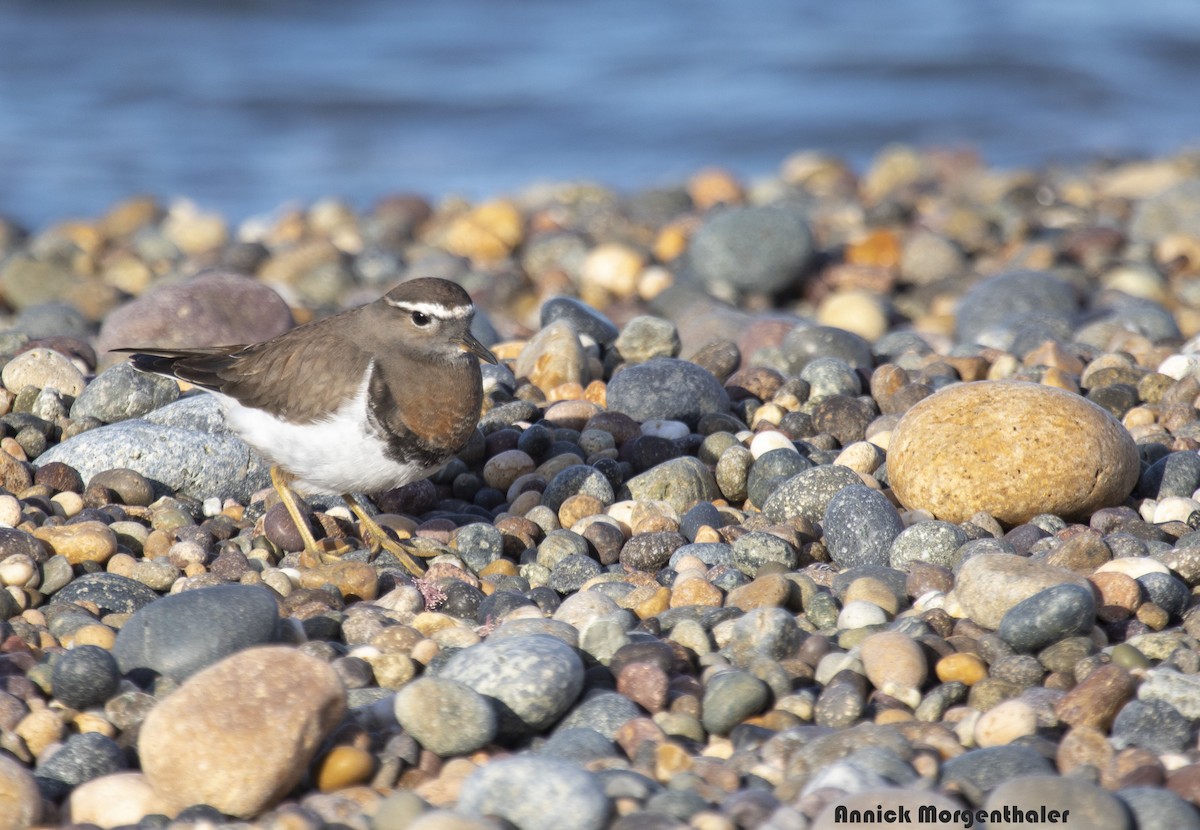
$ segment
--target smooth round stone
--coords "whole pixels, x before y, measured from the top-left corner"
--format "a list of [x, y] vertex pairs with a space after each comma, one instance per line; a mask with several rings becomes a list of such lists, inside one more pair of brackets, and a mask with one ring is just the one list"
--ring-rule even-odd
[[1155, 505], [1152, 519], [1152, 523], [1159, 524], [1176, 521], [1186, 523], [1194, 513], [1200, 513], [1200, 503], [1193, 499], [1177, 496], [1171, 496], [1159, 500]]
[[755, 434], [751, 441], [749, 448], [754, 460], [761, 458], [764, 454], [777, 450], [789, 451], [798, 455], [799, 453], [793, 441], [784, 433], [774, 430], [765, 430]]
[[42, 798], [33, 776], [25, 766], [7, 754], [0, 754], [0, 805], [4, 805], [4, 810], [0, 817], [0, 829], [5, 830], [25, 830], [38, 824], [42, 815]]
[[555, 726], [555, 731], [585, 727], [593, 729], [608, 739], [615, 739], [620, 728], [629, 721], [642, 716], [642, 712], [632, 701], [620, 694], [608, 691], [592, 691], [568, 712], [566, 716]]
[[74, 566], [89, 562], [96, 563], [104, 563], [117, 552], [118, 541], [115, 533], [102, 521], [83, 521], [60, 526], [45, 526], [37, 528], [34, 532], [34, 536], [44, 542], [51, 549], [52, 553], [63, 556]]
[[163, 814], [167, 808], [140, 772], [124, 772], [106, 775], [81, 784], [72, 791], [66, 803], [66, 811], [70, 821], [76, 825], [89, 824], [104, 827], [135, 826], [143, 817], [154, 814]]
[[643, 315], [631, 318], [625, 325], [614, 344], [614, 348], [624, 361], [629, 364], [639, 364], [656, 357], [676, 357], [679, 353], [681, 346], [679, 334], [674, 324], [667, 320], [657, 317]]
[[522, 737], [541, 731], [559, 719], [575, 701], [583, 688], [584, 668], [574, 649], [554, 637], [539, 635], [488, 640], [455, 653], [438, 671], [438, 676], [463, 683], [482, 695], [496, 699], [501, 704], [499, 734], [503, 737]]
[[14, 393], [31, 386], [40, 389], [55, 388], [63, 395], [77, 397], [84, 391], [86, 383], [81, 372], [65, 355], [47, 348], [33, 348], [16, 356], [5, 365], [0, 376], [5, 387]]
[[731, 628], [730, 638], [726, 648], [735, 664], [747, 667], [757, 656], [766, 656], [777, 661], [793, 654], [801, 642], [801, 633], [794, 616], [780, 607], [755, 608], [735, 620]]
[[1015, 650], [1021, 652], [1033, 652], [1065, 638], [1089, 633], [1095, 621], [1096, 607], [1093, 591], [1090, 587], [1073, 584], [1062, 584], [1045, 589], [1016, 604], [1004, 614], [997, 631], [1000, 637]]
[[1140, 470], [1139, 453], [1129, 433], [1106, 411], [1080, 396], [1052, 387], [1018, 381], [982, 381], [948, 387], [908, 409], [892, 433], [887, 460], [889, 481], [899, 501], [910, 510], [925, 510], [944, 521], [962, 522], [983, 509], [1004, 523], [1018, 525], [1039, 514], [1050, 513], [1068, 518], [1087, 516], [1098, 509], [1120, 504], [1135, 486]]
[[287, 302], [270, 285], [237, 273], [218, 271], [203, 274], [183, 282], [164, 284], [115, 309], [105, 317], [95, 345], [98, 354], [131, 344], [154, 344], [165, 348], [259, 342], [283, 333], [295, 324]]
[[866, 676], [876, 688], [914, 708], [920, 701], [920, 690], [928, 675], [928, 665], [923, 651], [917, 642], [898, 631], [884, 631], [867, 636], [860, 645], [860, 655]]
[[592, 496], [597, 499], [604, 505], [609, 505], [615, 500], [612, 486], [608, 479], [596, 468], [588, 465], [576, 464], [561, 470], [551, 478], [542, 494], [542, 504], [557, 513], [564, 501], [571, 496], [580, 494]]
[[730, 502], [742, 502], [748, 497], [748, 476], [754, 461], [752, 451], [740, 445], [732, 445], [720, 453], [714, 472], [714, 477], [720, 493]]
[[54, 661], [51, 674], [54, 697], [70, 708], [81, 710], [101, 704], [116, 692], [120, 678], [117, 663], [112, 654], [102, 648], [92, 645], [81, 645], [67, 651]]
[[556, 296], [547, 300], [540, 309], [540, 324], [542, 328], [558, 320], [563, 320], [573, 327], [578, 333], [587, 337], [601, 345], [608, 345], [618, 338], [619, 330], [605, 315], [577, 299], [566, 296]]
[[424, 676], [406, 685], [395, 695], [394, 710], [397, 722], [425, 748], [439, 756], [444, 757], [469, 753], [491, 742], [495, 737], [498, 725], [495, 711], [487, 699], [462, 683], [442, 677]]
[[748, 292], [772, 294], [789, 286], [803, 273], [814, 253], [813, 239], [804, 215], [797, 211], [774, 206], [729, 208], [711, 212], [690, 240], [687, 253], [687, 268], [701, 283], [719, 296]]
[[716, 480], [705, 464], [695, 457], [687, 456], [668, 460], [628, 480], [617, 495], [621, 498], [642, 501], [666, 501], [681, 515], [698, 502], [711, 502], [721, 497]]
[[1018, 745], [982, 748], [969, 751], [945, 761], [941, 770], [942, 786], [953, 785], [973, 806], [981, 806], [988, 794], [1005, 782], [1018, 777], [1033, 774], [1053, 775], [1055, 771], [1050, 762], [1032, 748]]
[[264, 646], [241, 651], [195, 674], [149, 712], [139, 731], [138, 752], [143, 770], [154, 789], [175, 811], [194, 804], [207, 804], [225, 814], [243, 818], [256, 816], [288, 793], [303, 777], [322, 741], [340, 721], [346, 709], [346, 693], [336, 671], [326, 662], [288, 647]]
[[1170, 616], [1177, 616], [1182, 614], [1190, 598], [1189, 588], [1183, 582], [1171, 575], [1158, 573], [1148, 573], [1136, 579], [1148, 599], [1161, 608]]
[[468, 567], [477, 574], [490, 564], [500, 559], [503, 554], [504, 540], [502, 532], [492, 525], [480, 522], [476, 522], [459, 528], [454, 534], [451, 544]]
[[1131, 746], [1139, 747], [1161, 754], [1184, 751], [1190, 735], [1190, 721], [1166, 701], [1156, 699], [1142, 700], [1135, 699], [1124, 705], [1112, 725], [1112, 744], [1119, 749]]
[[1050, 772], [1041, 775], [1029, 770], [997, 785], [983, 804], [983, 809], [988, 811], [1009, 809], [1025, 811], [1021, 821], [989, 821], [987, 826], [999, 830], [1015, 830], [1029, 827], [1033, 818], [1042, 826], [1042, 810], [1056, 810], [1059, 814], [1059, 822], [1066, 826], [1075, 825], [1097, 830], [1134, 830], [1134, 826], [1118, 798], [1100, 787], [1079, 778], [1058, 776]]
[[751, 466], [747, 480], [747, 492], [750, 499], [757, 506], [765, 503], [780, 483], [813, 466], [811, 462], [802, 456], [792, 447], [772, 450], [759, 455]]
[[126, 468], [111, 468], [100, 471], [89, 479], [89, 486], [101, 487], [114, 491], [124, 505], [149, 506], [155, 497], [153, 484], [137, 471]]
[[991, 330], [1005, 328], [1011, 329], [1033, 316], [1070, 320], [1078, 308], [1074, 290], [1068, 284], [1045, 272], [1028, 270], [1005, 273], [982, 281], [965, 293], [959, 302], [955, 320], [955, 328], [958, 341], [964, 343], [976, 343]]
[[753, 531], [739, 536], [732, 544], [734, 565], [749, 576], [753, 577], [761, 567], [769, 563], [780, 564], [790, 570], [794, 569], [799, 563], [799, 553], [793, 545], [778, 537], [768, 533]]
[[770, 699], [770, 690], [762, 680], [747, 672], [732, 670], [713, 675], [705, 689], [702, 704], [704, 728], [711, 734], [724, 735], [747, 718], [762, 711]]
[[799, 374], [810, 361], [825, 357], [838, 358], [853, 368], [870, 370], [874, 365], [874, 359], [869, 341], [859, 335], [843, 329], [827, 326], [796, 326], [784, 339], [780, 348], [790, 374]]
[[538, 754], [548, 758], [557, 758], [570, 763], [581, 764], [615, 757], [617, 752], [615, 743], [595, 730], [587, 727], [573, 727], [556, 731], [548, 740], [539, 747]]
[[654, 419], [681, 420], [694, 429], [702, 416], [713, 413], [723, 413], [729, 410], [729, 398], [723, 386], [710, 372], [692, 363], [672, 358], [654, 358], [644, 363], [628, 367], [614, 376], [607, 386], [606, 402], [608, 411], [623, 413], [640, 422]]
[[877, 604], [863, 600], [853, 600], [844, 605], [837, 619], [837, 628], [843, 630], [851, 630], [869, 626], [886, 624], [888, 617], [887, 613]]
[[510, 822], [519, 830], [603, 830], [608, 820], [612, 806], [598, 777], [560, 759], [525, 755], [493, 760], [472, 773], [462, 784], [456, 809], [469, 816], [495, 816]]
[[37, 768], [35, 775], [43, 794], [56, 800], [80, 784], [121, 770], [125, 765], [125, 753], [114, 740], [98, 732], [87, 732], [69, 736], [61, 747]]
[[799, 377], [810, 384], [810, 399], [814, 399], [836, 395], [855, 396], [862, 393], [862, 383], [856, 371], [847, 362], [836, 357], [817, 357], [810, 361], [801, 369]]
[[1161, 787], [1139, 787], [1120, 788], [1115, 794], [1130, 812], [1136, 828], [1172, 828], [1172, 830], [1200, 830], [1200, 815], [1194, 806], [1173, 792]]
[[938, 679], [944, 683], [961, 683], [968, 688], [988, 677], [988, 667], [986, 662], [977, 655], [969, 652], [957, 652], [938, 659], [935, 669]]
[[200, 670], [236, 652], [274, 640], [279, 622], [278, 606], [271, 592], [255, 586], [231, 584], [186, 591], [159, 599], [134, 613], [118, 632], [113, 651], [122, 674], [146, 671], [182, 682]]
[[536, 465], [529, 454], [519, 449], [511, 449], [499, 453], [488, 459], [483, 468], [483, 478], [487, 485], [506, 492], [515, 480], [521, 476], [533, 472]]
[[76, 399], [70, 410], [71, 419], [94, 418], [104, 423], [111, 423], [141, 416], [153, 410], [173, 402], [181, 396], [178, 384], [174, 379], [138, 371], [129, 362], [123, 362], [109, 368], [93, 379]]
[[825, 530], [825, 543], [831, 559], [843, 569], [865, 565], [889, 565], [889, 549], [904, 529], [903, 521], [886, 496], [861, 484], [841, 488], [831, 497], [821, 523]]
[[587, 354], [574, 328], [564, 321], [555, 321], [541, 329], [524, 345], [513, 366], [514, 375], [518, 378], [525, 378], [544, 391], [569, 383], [586, 385], [591, 379]]
[[75, 579], [56, 593], [56, 602], [88, 602], [93, 603], [100, 608], [102, 613], [123, 613], [130, 614], [160, 599], [158, 594], [146, 586], [134, 580], [115, 574], [102, 572], [87, 574]]
[[992, 747], [1010, 744], [1021, 738], [1036, 734], [1038, 723], [1037, 714], [1033, 707], [1022, 700], [1006, 700], [989, 709], [981, 715], [975, 725], [974, 738], [976, 745], [980, 747]]
[[1029, 558], [1007, 553], [985, 553], [967, 559], [958, 572], [952, 596], [971, 620], [984, 627], [995, 630], [999, 627], [1004, 616], [1012, 607], [1046, 589], [1058, 585], [1070, 584], [1091, 591], [1085, 578], [1071, 571], [1043, 564]]
[[645, 533], [632, 536], [621, 549], [620, 563], [631, 570], [655, 572], [667, 564], [673, 553], [686, 544], [686, 539], [681, 534], [673, 532], [659, 532], [655, 533]]
[[569, 594], [577, 591], [590, 580], [602, 573], [602, 568], [599, 562], [586, 555], [572, 555], [561, 560], [552, 568], [548, 585], [561, 594]]
[[691, 433], [687, 424], [681, 421], [656, 419], [642, 423], [640, 429], [641, 434], [657, 437], [672, 441], [685, 438]]
[[967, 534], [957, 525], [940, 521], [924, 521], [905, 528], [893, 542], [889, 552], [889, 563], [891, 567], [906, 571], [915, 561], [952, 568], [959, 563], [961, 556], [960, 549], [968, 540]]
[[1172, 497], [1191, 497], [1200, 487], [1200, 455], [1193, 451], [1180, 451], [1169, 453], [1149, 466], [1142, 474], [1138, 482], [1137, 493], [1146, 498], [1161, 499]]
[[[1134, 694], [1136, 682], [1127, 670], [1112, 664], [1103, 664], [1090, 672], [1055, 704], [1055, 713], [1059, 721], [1076, 727], [1081, 725], [1092, 726], [1105, 730], [1109, 729], [1117, 713]], [[1055, 668], [1049, 656], [1051, 649], [1046, 649], [1040, 658], [1047, 668]], [[1078, 663], [1078, 650], [1066, 660], [1073, 666]]]
[[848, 487], [862, 485], [862, 478], [848, 468], [834, 465], [821, 465], [801, 472], [779, 485], [767, 500], [762, 509], [764, 515], [771, 523], [783, 523], [796, 518], [802, 518], [814, 523], [822, 522], [830, 502], [836, 493]]

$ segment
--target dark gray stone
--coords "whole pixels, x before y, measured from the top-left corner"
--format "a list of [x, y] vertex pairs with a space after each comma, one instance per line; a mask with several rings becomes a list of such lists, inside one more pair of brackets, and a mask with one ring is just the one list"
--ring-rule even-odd
[[895, 508], [884, 494], [860, 484], [840, 489], [830, 500], [823, 519], [826, 546], [833, 561], [842, 568], [866, 565], [888, 565], [892, 544], [904, 529], [903, 522]]
[[50, 800], [58, 801], [75, 787], [87, 781], [125, 769], [125, 753], [115, 741], [97, 732], [70, 735], [60, 749], [54, 753], [34, 771], [36, 781], [43, 795]]
[[1079, 307], [1072, 287], [1049, 273], [1031, 270], [1019, 270], [1005, 273], [986, 279], [969, 290], [960, 300], [955, 320], [957, 340], [962, 343], [975, 343], [991, 329], [1004, 328], [1013, 329], [1026, 320], [1043, 317], [1055, 320], [1071, 320]]
[[1171, 830], [1200, 830], [1200, 812], [1190, 803], [1164, 787], [1132, 787], [1116, 791], [1115, 795], [1125, 806], [1131, 814], [1136, 827], [1140, 830], [1148, 830], [1152, 828], [1171, 828]]
[[618, 338], [619, 330], [605, 315], [577, 299], [565, 296], [555, 296], [546, 301], [540, 309], [540, 327], [544, 328], [557, 320], [564, 320], [573, 327], [578, 334], [589, 337], [601, 346], [608, 346]]
[[1143, 471], [1137, 486], [1137, 495], [1144, 498], [1160, 499], [1172, 496], [1191, 498], [1192, 494], [1200, 487], [1200, 454], [1193, 451], [1179, 451], [1168, 454], [1151, 465]]
[[971, 750], [948, 760], [941, 767], [941, 785], [954, 787], [974, 806], [980, 806], [990, 792], [1003, 783], [1019, 776], [1056, 774], [1053, 765], [1033, 748], [1009, 745]]
[[723, 413], [729, 410], [729, 398], [722, 384], [710, 372], [690, 362], [673, 358], [660, 357], [621, 370], [609, 382], [607, 388], [607, 410], [628, 415], [639, 422], [657, 419], [685, 421], [694, 430], [702, 416], [712, 413]]
[[961, 559], [961, 549], [969, 540], [967, 534], [957, 525], [940, 521], [926, 521], [917, 523], [907, 528], [893, 541], [889, 554], [890, 567], [905, 570], [914, 562], [923, 562], [953, 568]]
[[118, 632], [113, 651], [123, 675], [146, 670], [181, 682], [196, 672], [238, 651], [274, 640], [279, 619], [277, 603], [270, 591], [260, 587], [232, 584], [192, 590], [167, 596], [141, 609], [130, 618]]
[[738, 537], [732, 544], [734, 564], [747, 575], [754, 576], [762, 566], [768, 563], [777, 563], [783, 565], [790, 570], [795, 568], [799, 563], [799, 553], [794, 546], [778, 536], [763, 532], [749, 532]]
[[115, 574], [104, 572], [83, 575], [75, 579], [55, 594], [55, 602], [91, 602], [99, 607], [102, 614], [113, 613], [132, 613], [160, 599], [159, 595], [149, 587], [132, 579]]
[[1111, 731], [1113, 745], [1119, 748], [1131, 746], [1143, 748], [1161, 754], [1184, 751], [1191, 734], [1191, 722], [1165, 700], [1131, 700], [1123, 706], [1114, 721]]
[[796, 211], [779, 206], [729, 208], [713, 212], [691, 238], [686, 259], [687, 269], [702, 284], [718, 294], [749, 292], [773, 294], [794, 284], [808, 267], [814, 252], [813, 239], [805, 217]]
[[632, 701], [620, 694], [609, 691], [593, 691], [573, 707], [555, 728], [555, 732], [583, 727], [591, 728], [609, 740], [614, 739], [620, 727], [632, 719], [644, 716], [644, 712]]
[[1061, 640], [1090, 632], [1095, 619], [1095, 599], [1091, 590], [1075, 584], [1064, 584], [1048, 588], [1016, 604], [1005, 613], [997, 630], [998, 635], [1016, 651], [1034, 652]]
[[740, 670], [730, 670], [714, 675], [706, 685], [702, 703], [702, 722], [706, 730], [712, 734], [724, 735], [747, 718], [762, 711], [770, 701], [770, 691], [765, 683], [753, 675]]
[[54, 697], [70, 708], [80, 710], [102, 704], [110, 698], [117, 690], [120, 679], [117, 662], [109, 651], [94, 645], [81, 645], [68, 650], [57, 657], [52, 666], [51, 680]]
[[790, 374], [799, 375], [810, 362], [827, 357], [838, 358], [854, 369], [872, 369], [874, 362], [870, 343], [863, 337], [840, 328], [825, 326], [796, 327], [786, 335], [781, 345], [781, 351]]
[[611, 484], [602, 472], [591, 466], [583, 464], [568, 466], [555, 475], [548, 483], [542, 495], [542, 504], [557, 512], [565, 500], [573, 495], [583, 494], [595, 497], [605, 505], [611, 504], [614, 499], [613, 489]]

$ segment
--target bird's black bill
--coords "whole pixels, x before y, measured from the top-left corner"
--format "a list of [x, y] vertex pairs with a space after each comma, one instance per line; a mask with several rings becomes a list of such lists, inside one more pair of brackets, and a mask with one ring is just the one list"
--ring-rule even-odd
[[493, 364], [497, 364], [498, 360], [493, 353], [472, 335], [468, 333], [461, 338], [460, 342], [464, 350], [475, 355], [479, 358]]

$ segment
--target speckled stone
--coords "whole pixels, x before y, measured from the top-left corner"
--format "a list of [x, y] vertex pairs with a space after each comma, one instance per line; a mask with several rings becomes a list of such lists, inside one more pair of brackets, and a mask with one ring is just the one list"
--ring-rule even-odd
[[1025, 557], [1004, 553], [988, 553], [969, 558], [962, 565], [957, 575], [953, 595], [971, 620], [986, 628], [997, 629], [1009, 609], [1041, 591], [1056, 585], [1071, 584], [1088, 590], [1087, 580], [1074, 572], [1046, 565]]
[[770, 693], [766, 684], [756, 677], [746, 672], [733, 670], [715, 675], [706, 686], [703, 699], [703, 723], [706, 730], [713, 734], [726, 734], [749, 716], [760, 712], [770, 699]]
[[[888, 476], [896, 496], [907, 508], [927, 510], [945, 521], [963, 522], [982, 509], [1004, 522], [1017, 525], [1042, 512], [1077, 518], [1104, 507], [1120, 504], [1135, 486], [1140, 470], [1138, 451], [1128, 432], [1106, 411], [1075, 394], [1047, 386], [1016, 381], [985, 381], [949, 387], [911, 407], [892, 432], [888, 455]], [[954, 447], [954, 452], [940, 452], [944, 447]]]
[[463, 683], [481, 695], [496, 699], [501, 703], [499, 735], [517, 737], [534, 733], [545, 728], [562, 716], [579, 695], [583, 685], [583, 665], [573, 648], [550, 636], [539, 635], [488, 640], [458, 652], [441, 667], [437, 676]]
[[825, 529], [825, 542], [832, 560], [841, 567], [847, 568], [865, 565], [888, 565], [889, 553], [895, 540], [904, 529], [903, 522], [894, 507], [882, 493], [860, 484], [843, 488], [833, 495], [825, 511], [822, 524]]
[[1048, 588], [1016, 604], [1004, 614], [996, 633], [1016, 651], [1033, 652], [1064, 638], [1089, 633], [1095, 620], [1096, 607], [1092, 588], [1073, 584], [1063, 584]]
[[[602, 830], [610, 816], [611, 804], [598, 777], [560, 759], [529, 756], [517, 756], [493, 761], [471, 774], [463, 783], [456, 808], [469, 816], [498, 816], [521, 830]], [[569, 803], [570, 810], [561, 809]]]
[[495, 711], [487, 699], [462, 683], [442, 677], [422, 677], [402, 687], [395, 697], [394, 711], [399, 724], [424, 747], [442, 757], [468, 753], [489, 743], [496, 736], [497, 720]]

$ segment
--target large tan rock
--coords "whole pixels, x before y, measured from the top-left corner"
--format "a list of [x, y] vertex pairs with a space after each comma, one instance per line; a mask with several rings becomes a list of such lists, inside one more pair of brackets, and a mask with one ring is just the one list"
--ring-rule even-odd
[[1137, 447], [1125, 428], [1104, 409], [1077, 395], [1057, 388], [1019, 381], [982, 381], [951, 386], [917, 403], [904, 415], [892, 433], [887, 459], [889, 477], [894, 493], [906, 508], [928, 510], [941, 520], [960, 522], [983, 510], [1005, 523], [1020, 524], [1039, 514], [1050, 513], [1069, 518], [1085, 517], [1099, 508], [1119, 504], [1131, 493], [1140, 473]]
[[167, 808], [176, 811], [193, 804], [207, 804], [232, 817], [251, 818], [274, 804], [299, 782], [323, 739], [339, 722], [346, 708], [344, 687], [330, 664], [286, 646], [265, 646], [241, 651], [192, 676], [176, 691], [152, 709], [143, 724], [137, 745], [144, 774]]
[[42, 812], [42, 800], [37, 786], [31, 773], [20, 763], [6, 754], [0, 754], [0, 830], [24, 830], [38, 823]]

